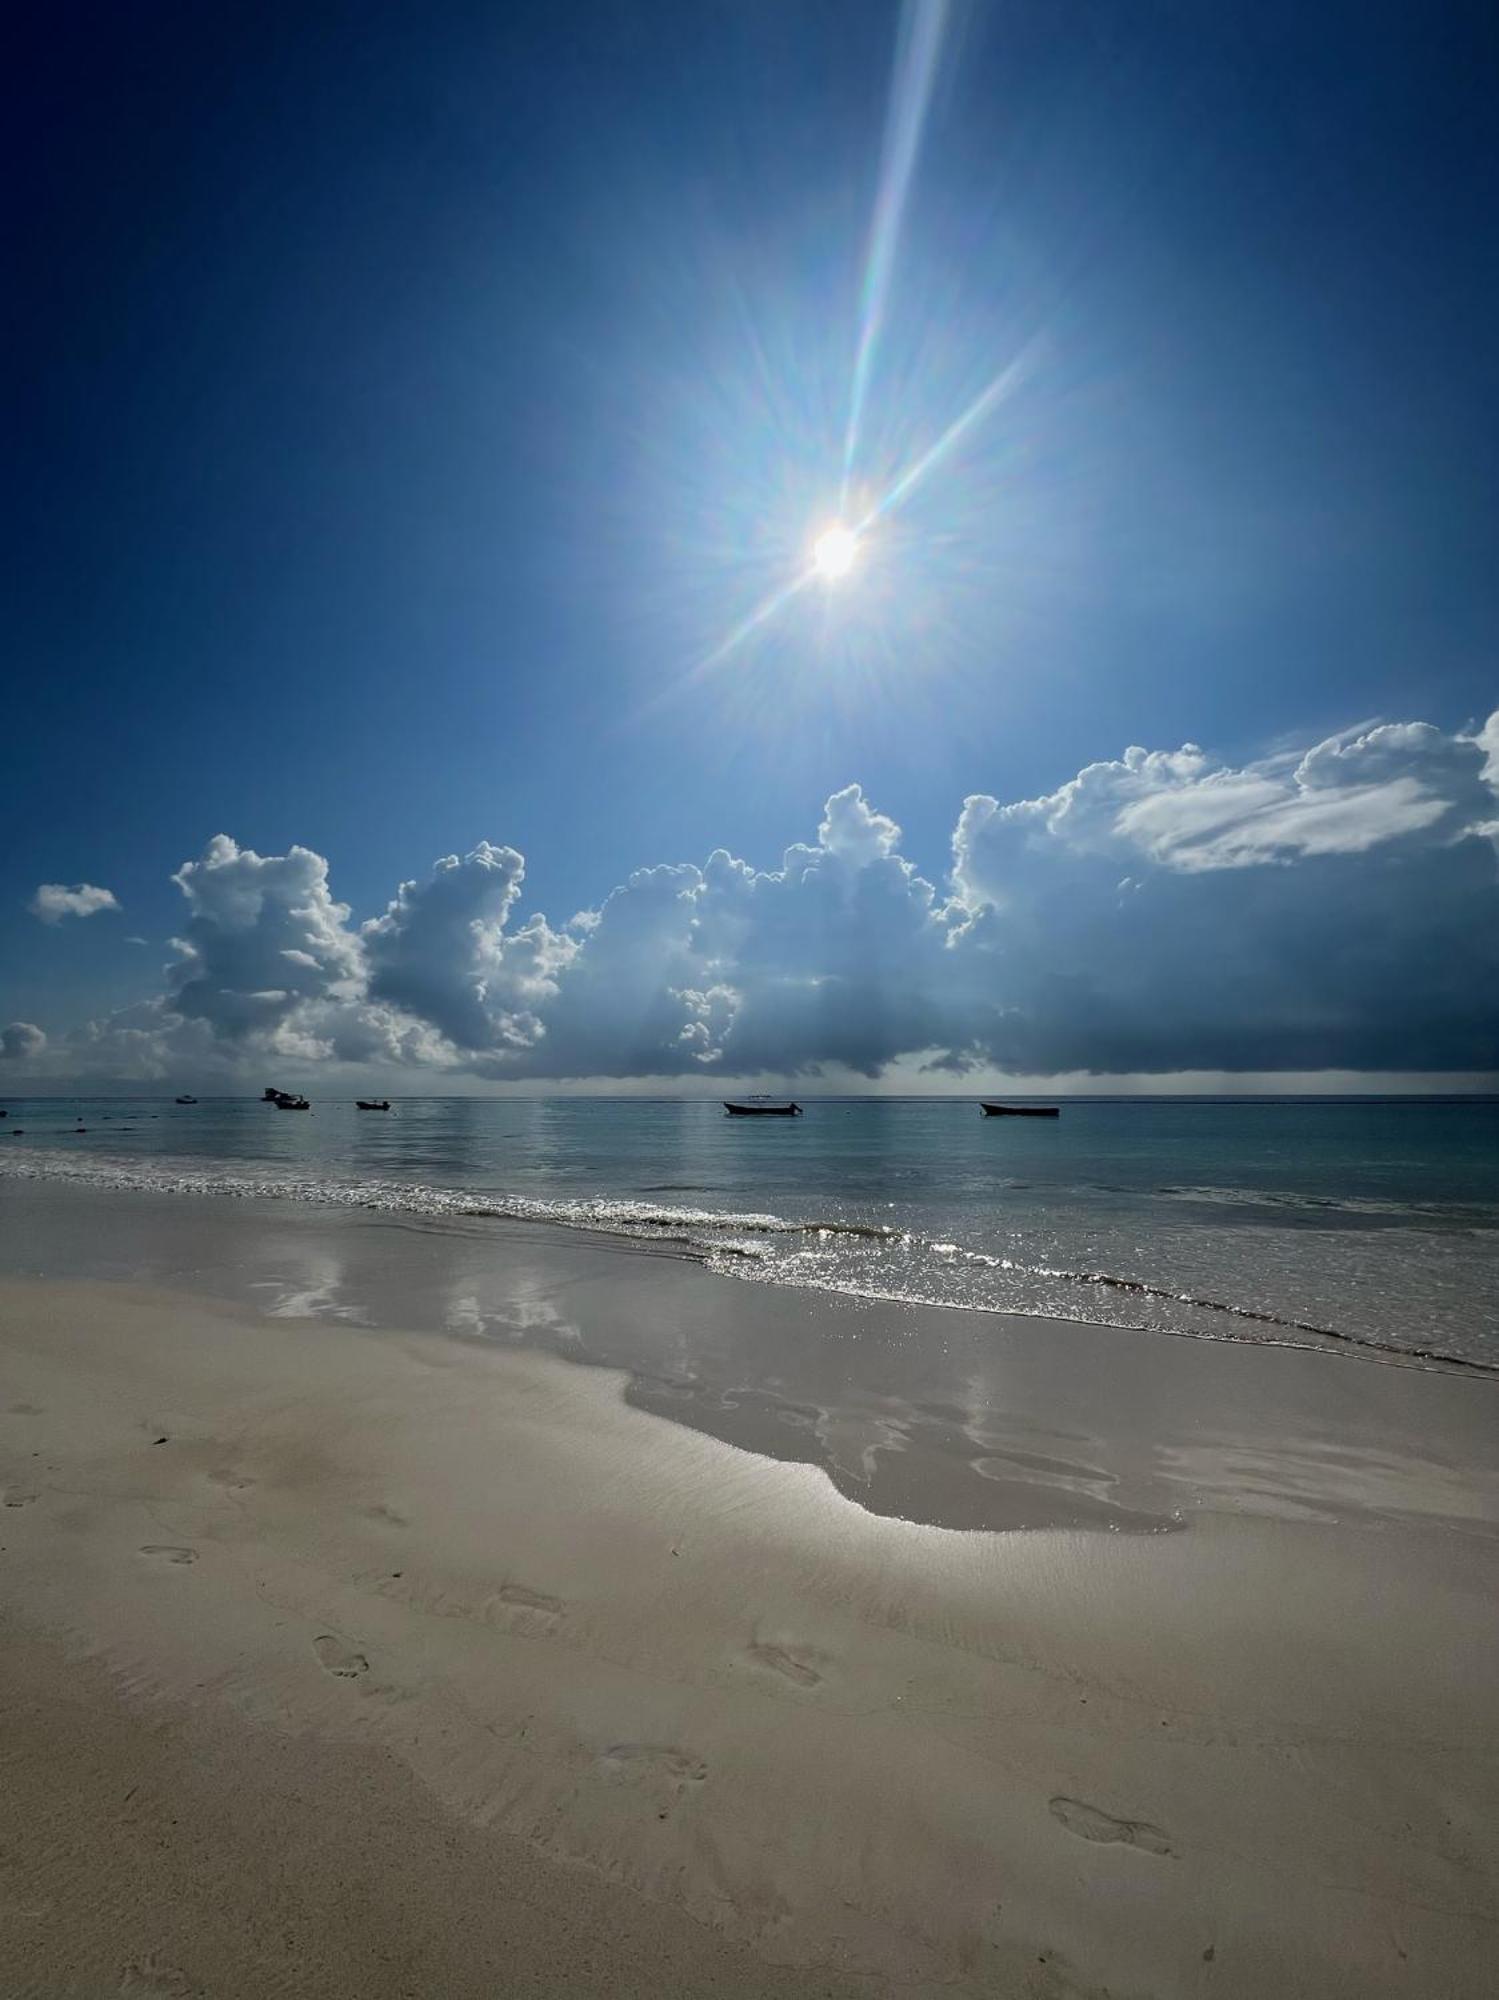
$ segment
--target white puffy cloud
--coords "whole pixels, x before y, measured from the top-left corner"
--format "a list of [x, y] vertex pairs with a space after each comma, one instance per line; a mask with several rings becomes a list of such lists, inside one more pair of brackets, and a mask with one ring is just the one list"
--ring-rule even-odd
[[70, 886], [57, 883], [41, 883], [27, 907], [46, 924], [57, 924], [68, 915], [83, 918], [108, 910], [117, 910], [121, 907], [112, 891], [85, 882]]
[[642, 867], [562, 927], [521, 911], [525, 862], [515, 849], [484, 842], [401, 885], [383, 913], [356, 928], [329, 888], [327, 863], [304, 847], [264, 858], [220, 835], [175, 877], [189, 908], [163, 995], [76, 1034], [47, 1062], [136, 1077], [329, 1063], [506, 1080], [910, 1073], [977, 1068], [1045, 1074], [1499, 1069], [1499, 714], [1472, 734], [1421, 723], [1364, 725], [1301, 751], [1231, 767], [1192, 745], [1093, 764], [1044, 797], [1010, 803], [969, 797], [956, 823], [950, 881], [941, 889], [901, 852], [901, 829], [851, 784], [828, 799], [815, 837], [763, 870], [718, 849], [704, 860]]
[[47, 1035], [37, 1026], [31, 1022], [15, 1021], [0, 1029], [0, 1060], [27, 1062], [39, 1056], [47, 1046]]
[[481, 842], [469, 855], [438, 860], [427, 880], [403, 882], [383, 916], [363, 926], [369, 995], [427, 1023], [461, 1051], [530, 1047], [544, 1032], [537, 1010], [555, 998], [557, 976], [576, 950], [574, 941], [539, 917], [507, 935], [505, 927], [524, 880], [524, 862], [517, 850]]
[[221, 834], [212, 838], [198, 860], [183, 864], [173, 878], [189, 903], [189, 915], [174, 945], [180, 957], [169, 973], [167, 1002], [173, 1014], [204, 1022], [216, 1037], [235, 1043], [253, 1035], [272, 1036], [312, 1003], [355, 999], [362, 989], [363, 971], [358, 940], [347, 927], [349, 909], [330, 895], [326, 860], [298, 845], [283, 856], [263, 857]]

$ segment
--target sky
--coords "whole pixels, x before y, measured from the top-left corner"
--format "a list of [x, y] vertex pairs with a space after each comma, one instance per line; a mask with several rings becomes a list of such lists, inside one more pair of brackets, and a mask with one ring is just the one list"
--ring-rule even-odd
[[[992, 1078], [1499, 1082], [1499, 141], [1499, 22], [1481, 5], [847, 4], [76, 6], [65, 1], [18, 24], [7, 70], [13, 296], [0, 866], [0, 1091], [143, 1081], [229, 1087], [324, 1073], [428, 1089], [714, 1087], [732, 1076], [955, 1090]], [[817, 538], [842, 521], [847, 575], [818, 569]]]

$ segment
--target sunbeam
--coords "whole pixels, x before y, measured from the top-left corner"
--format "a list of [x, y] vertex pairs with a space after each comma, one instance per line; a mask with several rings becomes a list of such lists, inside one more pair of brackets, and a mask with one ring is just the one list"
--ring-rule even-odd
[[[796, 488], [798, 505], [815, 500], [825, 453], [838, 451], [837, 433], [818, 439], [814, 409], [802, 416], [803, 431], [784, 440], [795, 475], [777, 484], [768, 533], [749, 516], [745, 551], [778, 545], [778, 563], [762, 581], [763, 594], [731, 630], [685, 672], [685, 682], [697, 681], [734, 655], [814, 585], [825, 605], [820, 644], [834, 634], [871, 633], [902, 590], [909, 592], [913, 550], [924, 538], [881, 539], [877, 550], [865, 546], [869, 529], [904, 505], [1020, 386], [1029, 372], [1034, 340], [1002, 367], [929, 445], [916, 427], [927, 395], [937, 386], [913, 375], [908, 350], [889, 382], [890, 360], [881, 366], [882, 339], [896, 335], [894, 272], [950, 19], [951, 0], [905, 0], [896, 44], [875, 200], [866, 243], [858, 329], [839, 468], [823, 493], [836, 486], [837, 502], [797, 530], [793, 514], [780, 511]], [[948, 533], [925, 567], [928, 586], [952, 565], [953, 537]], [[786, 384], [766, 372], [763, 350], [757, 345], [763, 388], [787, 394]], [[906, 448], [891, 451], [898, 436]]]
[[845, 511], [860, 435], [864, 406], [874, 368], [901, 227], [932, 94], [948, 13], [948, 0], [908, 0], [903, 11], [876, 197], [870, 229], [860, 307], [861, 322], [851, 384], [849, 416], [845, 439], [840, 514]]
[[1001, 371], [919, 459], [903, 473], [854, 529], [855, 538], [880, 517], [891, 512], [913, 493], [916, 488], [966, 436], [1019, 387], [1027, 372], [1031, 349], [1027, 349]]
[[698, 661], [686, 678], [692, 680], [709, 671], [736, 651], [751, 634], [770, 620], [789, 602], [807, 588], [819, 575], [815, 561], [788, 583], [770, 594], [735, 627], [715, 649]]

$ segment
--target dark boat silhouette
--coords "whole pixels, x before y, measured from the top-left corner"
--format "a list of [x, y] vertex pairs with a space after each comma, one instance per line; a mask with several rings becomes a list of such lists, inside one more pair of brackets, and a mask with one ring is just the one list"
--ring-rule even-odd
[[310, 1102], [306, 1097], [284, 1092], [279, 1094], [274, 1101], [277, 1109], [290, 1111], [305, 1111], [310, 1109]]
[[195, 1097], [189, 1094], [177, 1095], [175, 1101], [177, 1105], [193, 1105], [199, 1101]]
[[723, 1101], [726, 1113], [733, 1116], [796, 1116], [803, 1115], [801, 1107], [796, 1102], [787, 1100], [751, 1099]]
[[1060, 1117], [1059, 1107], [1025, 1106], [1009, 1105], [985, 1100], [981, 1100], [981, 1111], [984, 1116], [1044, 1117], [1053, 1118]]
[[356, 1108], [365, 1111], [390, 1111], [390, 1100], [356, 1100]]

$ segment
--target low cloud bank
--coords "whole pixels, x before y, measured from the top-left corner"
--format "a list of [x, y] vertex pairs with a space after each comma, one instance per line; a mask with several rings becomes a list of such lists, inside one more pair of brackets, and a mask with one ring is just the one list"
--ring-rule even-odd
[[592, 909], [559, 926], [522, 910], [526, 863], [516, 849], [485, 842], [400, 886], [383, 913], [359, 925], [331, 892], [327, 861], [304, 847], [265, 858], [219, 834], [174, 876], [188, 908], [162, 995], [53, 1043], [22, 1022], [0, 1036], [6, 1055], [50, 1072], [148, 1079], [189, 1070], [257, 1080], [280, 1065], [328, 1062], [504, 1080], [841, 1075], [875, 1078], [896, 1062], [933, 1072], [1486, 1071], [1499, 1069], [1499, 711], [1471, 735], [1417, 722], [1361, 727], [1305, 749], [1232, 768], [1192, 745], [1093, 764], [1043, 798], [1004, 803], [982, 794], [964, 800], [940, 885], [901, 852], [901, 829], [851, 785], [829, 798], [815, 836], [763, 870], [718, 849], [703, 862], [641, 867]]

